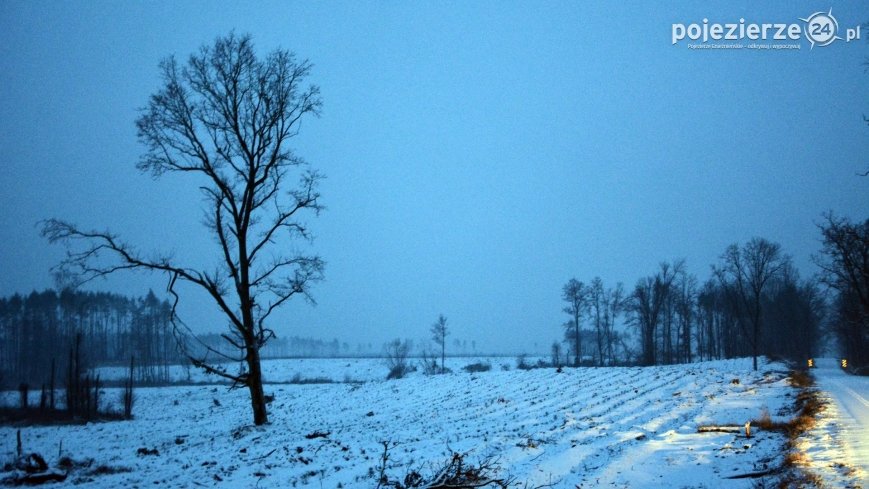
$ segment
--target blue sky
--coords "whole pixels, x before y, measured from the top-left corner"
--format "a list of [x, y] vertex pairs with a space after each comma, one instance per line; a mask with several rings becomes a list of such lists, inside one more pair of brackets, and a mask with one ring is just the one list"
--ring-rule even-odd
[[[190, 180], [143, 176], [134, 167], [140, 152], [134, 126], [137, 110], [158, 87], [157, 62], [173, 52], [181, 58], [230, 30], [251, 34], [262, 53], [281, 46], [314, 63], [312, 81], [322, 87], [323, 117], [306, 121], [295, 143], [297, 152], [328, 177], [321, 188], [327, 211], [310, 225], [317, 237], [313, 247], [327, 261], [326, 280], [315, 288], [318, 307], [291, 303], [273, 326], [278, 332], [377, 344], [394, 337], [423, 337], [440, 312], [448, 317], [456, 337], [510, 351], [546, 346], [561, 335], [560, 287], [571, 277], [632, 285], [664, 260], [683, 258], [702, 281], [727, 245], [759, 235], [781, 243], [806, 277], [816, 272], [808, 257], [820, 247], [815, 224], [827, 209], [858, 220], [869, 215], [869, 179], [854, 176], [869, 167], [869, 128], [861, 117], [869, 112], [868, 42], [835, 42], [829, 46], [788, 51], [690, 50], [685, 42], [671, 45], [672, 23], [713, 22], [798, 22], [812, 13], [831, 9], [842, 30], [869, 20], [866, 2], [724, 2], [632, 3], [612, 2], [284, 2], [245, 4], [213, 2], [0, 2], [0, 291], [4, 295], [52, 286], [49, 269], [64, 253], [38, 236], [38, 220], [57, 216], [90, 228], [109, 228], [144, 250], [173, 251], [178, 258], [206, 264], [216, 249], [201, 227], [200, 195]], [[166, 287], [160, 278], [128, 274], [92, 286], [134, 294]], [[183, 313], [200, 330], [218, 330], [223, 324], [202, 299], [191, 297]]]

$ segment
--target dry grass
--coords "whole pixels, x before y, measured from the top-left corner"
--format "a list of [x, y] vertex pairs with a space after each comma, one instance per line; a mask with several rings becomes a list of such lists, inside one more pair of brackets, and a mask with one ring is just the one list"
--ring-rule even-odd
[[761, 412], [760, 418], [751, 421], [751, 425], [765, 431], [780, 431], [782, 423], [773, 422], [770, 416], [768, 409], [764, 407]]
[[786, 451], [781, 469], [782, 476], [777, 482], [778, 488], [825, 488], [822, 478], [808, 470], [811, 460], [797, 445], [797, 439], [816, 425], [818, 415], [824, 408], [824, 403], [821, 399], [817, 390], [813, 389], [815, 381], [807, 370], [792, 370], [788, 378], [790, 385], [799, 390], [795, 403], [796, 416], [787, 421], [773, 421], [768, 410], [764, 407], [759, 418], [751, 421], [752, 425], [762, 430], [779, 432], [785, 434], [787, 441], [785, 445]]
[[826, 487], [821, 478], [815, 474], [799, 468], [796, 468], [788, 472], [779, 482], [778, 487], [781, 489], [808, 488], [824, 488]]
[[815, 383], [809, 374], [801, 370], [796, 370], [791, 372], [789, 379], [792, 386], [800, 389], [795, 404], [797, 415], [787, 422], [778, 422], [771, 419], [768, 409], [764, 408], [759, 418], [751, 421], [752, 425], [767, 431], [776, 431], [785, 433], [791, 443], [795, 439], [815, 426], [817, 416], [824, 408], [824, 403], [820, 398], [817, 391], [811, 388]]
[[[825, 406], [817, 390], [813, 389], [814, 381], [810, 374], [803, 370], [795, 370], [790, 373], [789, 381], [793, 387], [800, 389], [795, 404], [797, 415], [786, 423], [776, 423], [769, 420], [770, 428], [782, 431], [787, 435], [786, 453], [783, 465], [786, 474], [779, 482], [779, 488], [821, 488], [825, 487], [822, 479], [818, 475], [806, 470], [811, 461], [809, 457], [797, 447], [797, 439], [816, 425], [818, 416]], [[770, 419], [767, 411], [765, 419]], [[760, 422], [764, 421], [763, 413]]]
[[787, 453], [785, 457], [785, 466], [790, 467], [807, 466], [810, 462], [810, 460], [806, 454], [802, 452], [796, 452], [792, 451]]
[[798, 388], [806, 388], [814, 386], [814, 381], [812, 377], [808, 371], [801, 369], [791, 371], [788, 379], [791, 385]]
[[787, 433], [791, 441], [813, 428], [816, 424], [818, 414], [824, 409], [825, 404], [820, 398], [818, 391], [814, 390], [804, 390], [798, 394], [796, 402], [798, 412], [797, 416], [787, 423]]

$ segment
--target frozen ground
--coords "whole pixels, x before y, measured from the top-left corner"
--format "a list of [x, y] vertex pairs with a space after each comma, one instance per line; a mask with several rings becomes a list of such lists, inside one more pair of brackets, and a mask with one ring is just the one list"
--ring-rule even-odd
[[835, 488], [837, 482], [845, 481], [851, 487], [869, 487], [869, 399], [869, 377], [860, 377], [847, 374], [841, 369], [837, 359], [816, 359], [817, 368], [813, 370], [817, 386], [827, 404], [819, 424], [808, 436], [801, 440], [803, 449], [810, 458], [815, 471], [830, 481]]
[[[764, 362], [759, 372], [752, 372], [750, 359], [653, 368], [589, 368], [556, 370], [501, 371], [496, 364], [491, 372], [476, 374], [463, 373], [360, 384], [268, 385], [266, 391], [276, 397], [270, 405], [270, 425], [251, 427], [247, 392], [218, 386], [193, 386], [138, 389], [134, 421], [57, 427], [33, 427], [22, 430], [25, 450], [43, 453], [51, 464], [64, 455], [128, 472], [90, 476], [85, 469], [74, 472], [66, 483], [87, 482], [89, 487], [281, 487], [374, 487], [384, 441], [391, 443], [387, 472], [398, 478], [413, 468], [425, 473], [447, 460], [452, 452], [464, 452], [472, 462], [494, 457], [504, 476], [513, 476], [530, 487], [548, 483], [557, 488], [594, 487], [752, 487], [757, 479], [731, 477], [762, 471], [781, 462], [784, 435], [755, 430], [751, 439], [740, 433], [697, 433], [698, 425], [744, 424], [768, 411], [774, 420], [788, 420], [796, 391], [787, 383], [784, 365]], [[0, 426], [0, 461], [12, 459], [15, 452], [15, 429]], [[332, 360], [336, 370], [329, 377], [340, 379], [348, 361]], [[151, 455], [138, 455], [139, 448], [158, 451]], [[107, 389], [107, 400], [119, 395]]]
[[[374, 358], [316, 358], [312, 359], [267, 359], [262, 362], [263, 374], [266, 381], [275, 383], [288, 382], [297, 376], [302, 379], [326, 379], [336, 382], [365, 382], [385, 379], [388, 372], [384, 359]], [[454, 357], [446, 359], [446, 367], [455, 372], [461, 372], [463, 367], [469, 364], [480, 362], [490, 364], [493, 370], [500, 370], [503, 366], [514, 367], [516, 363], [516, 357]], [[171, 366], [170, 371], [171, 380], [179, 382], [221, 382], [219, 378], [194, 368], [186, 368], [179, 366]], [[120, 380], [126, 378], [127, 372], [126, 367], [104, 367], [97, 370], [102, 380]], [[410, 372], [409, 377], [422, 376], [422, 371]], [[418, 365], [420, 360], [412, 357], [408, 362], [413, 365]], [[538, 358], [529, 358], [529, 362], [536, 362]]]

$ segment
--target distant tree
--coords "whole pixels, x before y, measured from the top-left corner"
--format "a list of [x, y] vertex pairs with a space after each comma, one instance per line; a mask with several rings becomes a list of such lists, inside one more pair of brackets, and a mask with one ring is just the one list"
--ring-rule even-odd
[[589, 288], [582, 282], [572, 278], [564, 285], [562, 292], [562, 300], [569, 304], [562, 310], [572, 318], [565, 325], [567, 332], [567, 338], [573, 342], [574, 352], [574, 360], [573, 364], [576, 368], [581, 365], [582, 351], [581, 334], [582, 330], [581, 325], [581, 318], [588, 308], [588, 304]]
[[821, 332], [821, 325], [826, 315], [827, 306], [824, 295], [816, 282], [800, 280], [797, 270], [793, 266], [787, 265], [778, 278], [771, 283], [769, 292], [766, 296], [763, 311], [764, 330], [762, 337], [764, 350], [770, 354], [788, 358], [801, 364], [816, 354]]
[[606, 312], [607, 308], [606, 299], [606, 292], [601, 278], [596, 276], [590, 284], [588, 297], [593, 321], [595, 328], [595, 337], [597, 349], [598, 366], [603, 366], [605, 359], [606, 329]]
[[628, 306], [641, 333], [641, 350], [642, 354], [641, 363], [646, 366], [655, 365], [658, 358], [656, 346], [656, 338], [658, 327], [661, 322], [664, 309], [670, 297], [673, 282], [684, 266], [684, 261], [677, 261], [674, 265], [664, 262], [660, 264], [659, 270], [656, 274], [639, 280], [636, 285], [629, 301]]
[[442, 314], [440, 314], [437, 321], [432, 325], [430, 330], [431, 332], [433, 341], [441, 348], [441, 355], [442, 359], [441, 364], [441, 373], [446, 373], [445, 364], [445, 352], [446, 338], [449, 334], [447, 326], [447, 318]]
[[720, 352], [717, 333], [716, 332], [718, 308], [718, 284], [713, 277], [706, 281], [698, 293], [697, 300], [697, 351], [700, 361], [719, 358]]
[[614, 322], [621, 312], [623, 305], [623, 287], [620, 282], [614, 289], [605, 287], [600, 277], [594, 277], [588, 289], [588, 299], [591, 316], [595, 329], [594, 331], [597, 350], [598, 365], [602, 366], [614, 361], [613, 347], [615, 340]]
[[[324, 265], [320, 257], [286, 252], [290, 247], [278, 241], [280, 237], [310, 239], [308, 228], [300, 219], [306, 210], [317, 214], [321, 209], [317, 185], [321, 177], [288, 147], [304, 116], [317, 115], [322, 104], [317, 86], [303, 86], [312, 68], [308, 61], [297, 61], [292, 53], [279, 49], [262, 58], [257, 56], [250, 37], [230, 34], [201, 49], [183, 65], [171, 56], [160, 63], [163, 87], [152, 96], [137, 121], [138, 137], [147, 149], [137, 166], [142, 171], [158, 176], [173, 172], [200, 179], [194, 185], [203, 193], [207, 230], [218, 246], [219, 265], [209, 262], [203, 269], [179, 264], [171, 255], [155, 256], [144, 254], [109, 231], [86, 231], [56, 218], [45, 222], [42, 231], [51, 242], [84, 243], [84, 250], [70, 251], [60, 268], [73, 271], [85, 281], [121, 270], [142, 270], [166, 273], [177, 306], [177, 282], [188, 282], [206, 293], [227, 319], [229, 330], [222, 338], [239, 354], [229, 356], [209, 348], [219, 358], [243, 363], [242, 373], [231, 373], [220, 363], [208, 363], [205, 356], [190, 359], [197, 366], [249, 389], [255, 425], [268, 422], [260, 362], [260, 349], [274, 334], [265, 324], [271, 313], [295, 295], [309, 298], [310, 284], [321, 279]], [[295, 174], [299, 181], [295, 186], [288, 180]]]
[[[762, 327], [762, 309], [767, 288], [771, 281], [776, 278], [789, 263], [789, 257], [781, 252], [781, 246], [761, 238], [753, 238], [741, 248], [736, 244], [730, 245], [721, 257], [721, 266], [712, 268], [722, 287], [729, 291], [736, 300], [748, 323], [746, 335], [750, 344], [753, 360], [753, 368], [757, 371], [757, 359], [759, 351]], [[745, 322], [740, 322], [741, 326], [745, 327]]]
[[695, 276], [688, 273], [683, 268], [674, 283], [674, 307], [677, 320], [677, 342], [676, 361], [682, 363], [693, 361], [692, 340], [695, 318], [697, 291], [697, 280]]
[[835, 331], [847, 354], [852, 358], [852, 362], [859, 365], [869, 364], [869, 219], [855, 223], [847, 219], [835, 217], [831, 212], [824, 216], [824, 222], [818, 226], [823, 236], [823, 246], [820, 255], [814, 257], [814, 261], [822, 270], [822, 282], [838, 292], [836, 303], [837, 317], [835, 324]]
[[552, 366], [558, 368], [562, 366], [561, 345], [558, 341], [552, 343], [551, 350], [552, 362]]
[[606, 306], [604, 319], [607, 357], [611, 363], [616, 361], [614, 346], [618, 339], [618, 336], [615, 330], [616, 319], [621, 315], [625, 305], [624, 290], [622, 283], [617, 283], [615, 287], [607, 290], [604, 301]]

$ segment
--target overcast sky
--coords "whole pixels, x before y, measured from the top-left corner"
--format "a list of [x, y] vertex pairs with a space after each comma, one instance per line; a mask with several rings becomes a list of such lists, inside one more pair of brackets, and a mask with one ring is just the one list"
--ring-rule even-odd
[[[571, 277], [632, 285], [664, 260], [683, 258], [702, 282], [726, 246], [758, 235], [780, 243], [807, 278], [816, 272], [809, 258], [819, 247], [818, 219], [825, 210], [856, 219], [869, 218], [869, 179], [855, 176], [869, 167], [869, 80], [866, 39], [811, 48], [804, 38], [799, 50], [691, 50], [686, 42], [670, 43], [673, 23], [796, 22], [832, 5], [818, 2], [704, 2], [671, 4], [623, 2], [284, 2], [247, 4], [213, 2], [6, 2], [0, 7], [0, 296], [53, 286], [49, 269], [62, 258], [63, 248], [48, 245], [38, 234], [37, 221], [56, 216], [88, 228], [111, 229], [144, 250], [173, 251], [181, 260], [209, 257], [218, 250], [203, 229], [200, 194], [190, 180], [142, 175], [133, 166], [144, 149], [137, 143], [134, 124], [138, 109], [159, 86], [157, 63], [171, 53], [184, 59], [199, 46], [231, 31], [251, 34], [260, 53], [283, 47], [314, 63], [311, 80], [322, 88], [323, 117], [307, 120], [294, 142], [297, 152], [328, 177], [321, 188], [327, 211], [309, 224], [317, 237], [313, 247], [327, 262], [326, 279], [313, 290], [319, 305], [290, 304], [272, 326], [279, 333], [377, 344], [394, 337], [424, 337], [439, 313], [447, 315], [454, 337], [513, 351], [543, 348], [562, 335], [561, 286]], [[166, 289], [162, 276], [126, 275], [90, 287], [137, 295]], [[183, 308], [184, 319], [202, 332], [224, 326], [204, 300], [193, 298]], [[869, 19], [866, 2], [832, 2], [841, 33]]]

